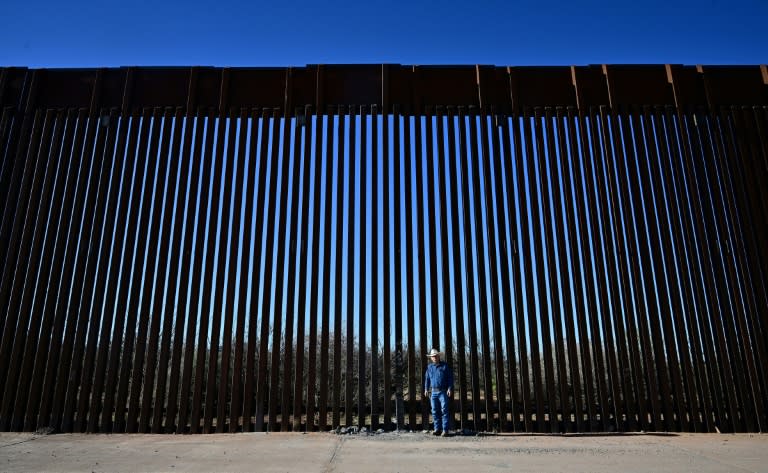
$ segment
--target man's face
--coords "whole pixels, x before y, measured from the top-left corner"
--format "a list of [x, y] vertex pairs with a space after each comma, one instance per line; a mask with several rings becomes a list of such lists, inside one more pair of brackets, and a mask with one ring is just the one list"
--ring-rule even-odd
[[431, 363], [435, 363], [435, 364], [439, 362], [439, 356], [435, 355], [429, 357], [431, 362]]

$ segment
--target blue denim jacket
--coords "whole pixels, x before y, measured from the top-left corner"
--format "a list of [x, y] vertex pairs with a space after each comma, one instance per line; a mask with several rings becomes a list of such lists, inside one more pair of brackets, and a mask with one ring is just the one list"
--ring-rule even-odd
[[425, 375], [424, 390], [428, 391], [432, 389], [437, 389], [442, 390], [453, 389], [454, 380], [452, 371], [446, 362], [441, 361], [438, 363], [430, 363], [427, 368]]

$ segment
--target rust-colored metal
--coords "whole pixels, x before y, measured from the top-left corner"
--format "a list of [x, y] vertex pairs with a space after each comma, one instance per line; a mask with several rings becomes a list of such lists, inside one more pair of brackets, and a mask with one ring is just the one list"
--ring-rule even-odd
[[[417, 305], [419, 316], [419, 351], [417, 355], [419, 362], [419, 376], [423, 376], [428, 361], [426, 357], [429, 341], [427, 330], [427, 320], [426, 267], [425, 260], [429, 244], [425, 226], [426, 217], [423, 203], [425, 181], [423, 161], [422, 136], [422, 118], [417, 116], [414, 120], [415, 173], [415, 202], [417, 218], [417, 230], [415, 236], [417, 240], [417, 247], [415, 258], [420, 262], [418, 283], [419, 295]], [[421, 399], [420, 408], [422, 429], [428, 429], [429, 421], [429, 409], [427, 396], [423, 396], [423, 380], [418, 390]]]
[[328, 414], [329, 380], [330, 376], [329, 365], [329, 356], [331, 309], [330, 287], [331, 275], [331, 257], [333, 241], [331, 237], [332, 212], [333, 182], [333, 157], [334, 141], [333, 110], [328, 107], [326, 118], [324, 154], [324, 173], [325, 177], [324, 198], [324, 212], [323, 237], [325, 241], [322, 251], [322, 286], [323, 290], [321, 318], [320, 366], [319, 381], [319, 394], [318, 405], [319, 421], [318, 426], [320, 431], [325, 431], [328, 426]]
[[[404, 268], [406, 283], [406, 342], [407, 352], [408, 426], [412, 431], [417, 429], [417, 415], [421, 390], [417, 379], [420, 375], [418, 365], [416, 361], [416, 317], [417, 303], [415, 293], [415, 274], [418, 268], [412, 267]], [[412, 118], [407, 113], [403, 120], [404, 148], [403, 152], [404, 160], [403, 164], [404, 172], [404, 178], [403, 182], [405, 203], [404, 207], [405, 213], [404, 230], [406, 238], [402, 245], [406, 262], [413, 261], [415, 257], [412, 237], [416, 235], [413, 220], [414, 212], [419, 213], [413, 206], [413, 172], [414, 154], [411, 147], [412, 125]]]
[[[367, 249], [369, 240], [367, 219], [368, 209], [368, 197], [367, 188], [368, 176], [367, 172], [368, 154], [368, 119], [367, 108], [363, 105], [360, 109], [360, 179], [360, 274], [367, 274], [368, 256]], [[367, 284], [363, 280], [360, 285], [358, 324], [358, 387], [357, 391], [358, 401], [358, 428], [366, 427], [366, 417], [368, 410], [366, 391], [367, 355], [367, 331], [368, 313]]]
[[[175, 111], [167, 110], [164, 120], [164, 126], [173, 132], [164, 136], [171, 138], [171, 143], [164, 142], [159, 163], [163, 186], [157, 188], [156, 195], [160, 195], [159, 206], [154, 209], [159, 218], [158, 227], [160, 244], [156, 258], [159, 272], [156, 276], [152, 297], [152, 315], [146, 354], [145, 381], [142, 394], [142, 399], [155, 398], [155, 411], [162, 411], [163, 397], [154, 394], [156, 365], [160, 351], [159, 344], [161, 333], [161, 316], [166, 323], [172, 316], [164, 316], [163, 297], [165, 293], [166, 270], [170, 265], [169, 254], [172, 235], [170, 235], [174, 204], [173, 199], [176, 192], [179, 155], [179, 144], [182, 126], [182, 110], [179, 106]], [[146, 432], [150, 430], [156, 433], [160, 432], [151, 423], [152, 404], [142, 402], [140, 417], [140, 432]], [[162, 327], [163, 334], [170, 334], [170, 327]], [[162, 375], [157, 382], [164, 384]], [[166, 359], [162, 366], [167, 366], [167, 354]], [[164, 373], [168, 370], [159, 370]]]
[[[184, 224], [183, 213], [186, 209], [187, 184], [190, 178], [192, 154], [192, 137], [195, 129], [194, 114], [195, 87], [197, 76], [196, 71], [190, 71], [189, 77], [186, 110], [179, 106], [176, 111], [175, 125], [183, 129], [183, 138], [174, 138], [175, 151], [180, 167], [178, 181], [179, 190], [178, 197], [170, 207], [172, 214], [177, 207], [182, 209], [174, 223], [169, 261], [178, 272], [170, 272], [165, 303], [170, 315], [164, 315], [159, 366], [164, 368], [170, 362], [169, 369], [160, 369], [154, 393], [155, 405], [153, 414], [152, 433], [166, 432], [170, 433], [175, 430], [178, 394], [178, 386], [181, 357], [181, 345], [184, 335], [185, 314], [176, 311], [176, 291], [179, 281], [178, 270], [188, 274], [189, 269], [180, 262], [174, 264], [175, 261], [184, 260], [182, 246], [186, 241], [181, 237]], [[170, 384], [166, 395], [166, 382], [170, 371]], [[171, 338], [173, 338], [173, 353], [171, 354]], [[168, 396], [168, 407], [164, 408]], [[195, 188], [192, 183], [193, 193]]]
[[[53, 262], [63, 245], [56, 246], [58, 239], [58, 233], [66, 212], [67, 204], [72, 202], [67, 197], [72, 195], [70, 178], [73, 161], [76, 162], [68, 151], [72, 148], [77, 120], [77, 110], [70, 109], [67, 114], [66, 128], [60, 149], [62, 158], [59, 164], [59, 175], [52, 202], [55, 204], [50, 209], [49, 226], [50, 236], [47, 236], [40, 268], [49, 268], [41, 273], [36, 291], [46, 291], [50, 288], [57, 287], [57, 282], [60, 278], [60, 272], [53, 266]], [[54, 314], [51, 308], [55, 306], [48, 297], [37, 296], [31, 310], [43, 312], [40, 328], [40, 338], [33, 351], [24, 355], [30, 358], [29, 363], [34, 359], [34, 364], [22, 368], [21, 378], [16, 395], [16, 406], [14, 416], [24, 412], [24, 430], [33, 430], [37, 428], [37, 409], [39, 405], [44, 377], [45, 362], [50, 341], [49, 334], [53, 331]], [[53, 288], [49, 293], [54, 293]], [[28, 380], [23, 379], [28, 376]]]
[[[251, 296], [248, 350], [246, 364], [246, 372], [243, 396], [244, 400], [244, 430], [251, 431], [255, 428], [260, 432], [263, 421], [263, 379], [257, 379], [257, 368], [260, 377], [262, 372], [262, 361], [266, 364], [266, 345], [259, 343], [265, 340], [268, 332], [267, 321], [262, 312], [259, 320], [260, 297], [258, 290], [253, 290]], [[268, 235], [264, 225], [266, 215], [268, 210], [264, 205], [270, 183], [267, 179], [268, 141], [270, 121], [268, 109], [263, 109], [259, 123], [259, 140], [260, 144], [258, 155], [259, 168], [258, 173], [259, 179], [257, 187], [258, 191], [256, 198], [255, 211], [255, 231], [259, 236], [254, 239], [254, 262], [255, 268], [253, 272], [254, 287], [258, 288], [260, 284], [261, 273], [258, 269], [266, 256], [262, 251], [263, 241], [267, 241]], [[257, 340], [259, 344], [258, 361], [256, 357]], [[253, 423], [250, 421], [255, 416]], [[255, 379], [258, 384], [254, 385]]]
[[[191, 418], [189, 433], [197, 433], [199, 426], [199, 408], [200, 396], [198, 392], [198, 386], [202, 383], [203, 355], [201, 336], [198, 334], [198, 342], [194, 344], [196, 329], [201, 333], [207, 332], [207, 314], [201, 317], [199, 324], [197, 314], [200, 309], [200, 291], [203, 280], [202, 276], [203, 272], [205, 236], [210, 230], [209, 224], [206, 220], [205, 227], [206, 231], [195, 240], [193, 253], [194, 261], [192, 275], [199, 275], [191, 279], [191, 285], [189, 307], [190, 318], [188, 326], [184, 359], [184, 367], [180, 392], [179, 418], [176, 431], [181, 433], [186, 431], [186, 426]], [[200, 201], [198, 213], [198, 219], [205, 219], [209, 206], [207, 202], [211, 193], [210, 178], [213, 168], [213, 157], [212, 153], [213, 145], [214, 109], [209, 108], [204, 116], [206, 131], [201, 155], [201, 164], [202, 176], [199, 184], [200, 190]], [[202, 361], [195, 364], [195, 359]], [[204, 228], [201, 223], [198, 228]], [[194, 387], [193, 383], [193, 370], [194, 372]]]
[[[464, 280], [462, 268], [462, 248], [466, 248], [459, 231], [459, 223], [462, 216], [463, 205], [460, 190], [461, 184], [458, 179], [458, 170], [459, 166], [457, 144], [457, 127], [456, 123], [458, 119], [454, 107], [449, 107], [447, 111], [448, 131], [448, 156], [446, 165], [449, 169], [448, 177], [452, 191], [449, 204], [451, 218], [454, 228], [451, 245], [453, 250], [454, 293], [453, 298], [456, 309], [455, 315], [456, 349], [455, 363], [458, 367], [458, 372], [456, 377], [463, 386], [466, 382], [467, 376], [466, 360], [464, 354], [466, 350], [463, 310], [465, 298], [464, 293]], [[457, 427], [464, 429], [470, 428], [468, 420], [468, 395], [466, 387], [462, 386], [458, 390], [458, 409], [459, 418]]]
[[[494, 142], [489, 138], [489, 128], [493, 134], [495, 126], [491, 122], [492, 118], [492, 111], [490, 107], [485, 107], [480, 109], [480, 140], [481, 152], [479, 168], [481, 183], [477, 191], [481, 190], [484, 197], [485, 217], [487, 232], [486, 237], [488, 241], [487, 253], [489, 273], [487, 277], [489, 284], [491, 300], [490, 308], [491, 312], [491, 323], [489, 328], [493, 334], [493, 352], [489, 349], [486, 355], [487, 359], [493, 358], [493, 379], [495, 386], [495, 392], [486, 392], [486, 396], [496, 406], [498, 421], [493, 414], [489, 414], [488, 425], [498, 430], [502, 430], [506, 422], [505, 389], [506, 384], [504, 378], [501, 318], [502, 305], [500, 303], [499, 278], [495, 275], [499, 273], [497, 261], [497, 238], [495, 208], [492, 185], [492, 160], [490, 144], [494, 143], [493, 154], [498, 154], [498, 140]], [[500, 193], [500, 188], [495, 190]], [[481, 75], [480, 81], [484, 80]]]
[[161, 309], [152, 305], [157, 292], [162, 292], [157, 286], [157, 271], [166, 269], [167, 261], [162, 261], [165, 266], [157, 264], [160, 258], [162, 231], [162, 209], [164, 188], [166, 184], [169, 155], [169, 145], [172, 128], [171, 119], [173, 110], [168, 107], [161, 111], [157, 109], [153, 117], [153, 127], [159, 129], [150, 146], [148, 166], [151, 168], [153, 196], [151, 207], [146, 215], [149, 225], [146, 229], [147, 240], [143, 279], [145, 283], [141, 289], [141, 302], [139, 308], [139, 322], [136, 340], [126, 430], [130, 432], [148, 433], [151, 404], [140, 401], [150, 397], [154, 382], [153, 369], [148, 368], [150, 362], [154, 364], [156, 349], [152, 344], [153, 339], [152, 330], [159, 322]]
[[[382, 262], [382, 334], [383, 338], [382, 351], [382, 401], [383, 429], [391, 430], [392, 406], [391, 331], [392, 309], [393, 304], [391, 288], [392, 258], [391, 213], [392, 209], [390, 187], [392, 179], [390, 165], [392, 159], [390, 155], [390, 119], [391, 109], [386, 88], [382, 88], [382, 150], [381, 159], [382, 181], [382, 200], [384, 204], [382, 215], [382, 230], [383, 238], [382, 251], [383, 255]], [[382, 78], [386, 77], [387, 71], [382, 71]]]
[[[342, 331], [342, 309], [343, 305], [342, 294], [342, 258], [343, 226], [344, 220], [343, 215], [344, 195], [346, 191], [344, 182], [345, 140], [345, 118], [346, 111], [344, 107], [339, 106], [337, 110], [336, 142], [335, 175], [334, 195], [336, 199], [336, 210], [335, 240], [334, 288], [333, 357], [332, 428], [340, 427], [341, 423], [342, 398], [341, 393], [341, 372], [343, 368], [341, 354], [343, 332]], [[330, 280], [328, 280], [329, 291], [330, 295]]]
[[[311, 295], [309, 307], [310, 319], [307, 388], [307, 430], [312, 431], [315, 427], [315, 412], [317, 412], [316, 390], [317, 380], [316, 368], [317, 352], [317, 325], [320, 315], [317, 309], [321, 281], [319, 277], [319, 265], [323, 258], [319, 255], [320, 241], [320, 221], [321, 211], [320, 198], [321, 194], [322, 158], [321, 154], [323, 133], [322, 116], [318, 115], [315, 119], [315, 150], [313, 186], [314, 190], [313, 201], [313, 215], [312, 260]], [[318, 75], [318, 83], [322, 77]]]
[[[305, 403], [310, 401], [304, 396], [307, 391], [305, 371], [305, 335], [307, 274], [309, 263], [309, 247], [308, 243], [310, 235], [309, 230], [310, 185], [312, 178], [310, 171], [312, 145], [313, 141], [311, 108], [308, 104], [303, 111], [303, 118], [304, 144], [302, 162], [302, 180], [301, 227], [297, 231], [297, 256], [299, 260], [299, 268], [297, 273], [298, 301], [296, 315], [297, 320], [296, 341], [296, 361], [294, 377], [293, 431], [299, 431], [304, 429], [308, 430], [312, 424], [309, 420], [302, 424], [302, 419]], [[250, 239], [244, 237], [244, 241], [250, 241]], [[247, 210], [246, 215], [252, 215]]]
[[348, 111], [349, 127], [349, 203], [347, 223], [347, 240], [348, 244], [347, 253], [347, 276], [346, 280], [347, 296], [345, 313], [346, 323], [346, 361], [345, 384], [345, 425], [354, 426], [354, 367], [355, 363], [354, 356], [354, 335], [355, 305], [354, 307], [356, 282], [355, 273], [355, 249], [357, 242], [355, 230], [355, 216], [357, 211], [356, 198], [357, 172], [356, 168], [358, 155], [364, 155], [358, 152], [356, 141], [357, 120], [358, 112], [357, 107], [351, 106]]
[[[553, 227], [553, 220], [550, 200], [555, 193], [549, 170], [556, 165], [556, 154], [554, 148], [554, 136], [552, 128], [552, 112], [550, 107], [542, 111], [535, 112], [536, 126], [539, 130], [537, 136], [539, 173], [540, 183], [542, 191], [541, 202], [542, 219], [545, 225], [542, 230], [545, 235], [549, 233], [545, 238], [543, 258], [546, 262], [550, 296], [548, 303], [550, 314], [544, 314], [542, 322], [545, 363], [545, 376], [547, 380], [549, 427], [552, 433], [560, 431], [556, 413], [562, 409], [558, 406], [555, 372], [560, 365], [557, 356], [558, 348], [563, 339], [555, 335], [559, 332], [555, 328], [556, 320], [556, 302], [557, 288], [560, 284], [556, 268], [556, 244], [559, 239]], [[542, 145], [546, 146], [545, 150]]]
[[108, 134], [103, 150], [97, 152], [103, 155], [102, 174], [100, 180], [96, 211], [92, 224], [93, 238], [95, 242], [103, 242], [100, 246], [91, 248], [92, 254], [86, 280], [90, 283], [80, 310], [87, 311], [89, 322], [87, 345], [85, 351], [79, 393], [72, 395], [72, 405], [75, 406], [75, 397], [79, 398], [73, 430], [78, 433], [86, 430], [88, 406], [90, 402], [96, 351], [101, 325], [111, 326], [111, 318], [100, 316], [105, 284], [108, 278], [103, 275], [109, 259], [103, 256], [109, 249], [103, 244], [106, 231], [113, 228], [112, 216], [107, 214], [109, 200], [116, 200], [118, 186], [110, 186], [110, 178], [117, 174], [124, 161], [114, 154], [116, 135], [119, 131], [122, 135], [124, 126], [119, 125], [117, 110], [112, 109], [106, 119], [102, 118], [102, 133]]
[[394, 309], [392, 317], [394, 321], [394, 353], [393, 370], [395, 429], [400, 430], [405, 428], [404, 395], [404, 374], [403, 339], [403, 295], [402, 286], [404, 277], [407, 277], [407, 268], [402, 263], [402, 250], [403, 242], [401, 230], [402, 213], [401, 182], [402, 155], [401, 124], [402, 118], [399, 105], [394, 105], [393, 110], [393, 207], [394, 212], [393, 223], [393, 248], [392, 252], [394, 263]]
[[420, 388], [429, 347], [441, 348], [456, 371], [453, 422], [460, 429], [537, 432], [632, 431], [761, 431], [768, 425], [766, 332], [768, 207], [768, 79], [766, 66], [613, 65], [560, 67], [413, 66], [387, 64], [257, 68], [0, 69], [0, 376], [7, 381], [0, 393], [0, 430], [34, 430], [48, 425], [59, 431], [183, 433], [327, 429], [354, 425], [371, 429], [429, 428], [429, 401]]
[[[292, 377], [291, 375], [293, 359], [293, 328], [295, 324], [294, 317], [292, 312], [296, 280], [296, 267], [297, 263], [295, 233], [298, 227], [298, 208], [299, 194], [294, 191], [290, 215], [289, 227], [287, 231], [288, 236], [283, 238], [288, 244], [287, 255], [294, 255], [289, 257], [288, 278], [286, 293], [286, 303], [284, 310], [286, 314], [285, 327], [285, 336], [283, 364], [283, 378], [281, 404], [282, 408], [281, 417], [281, 431], [288, 431], [292, 424], [290, 420], [291, 392]], [[299, 122], [302, 112], [300, 108], [296, 108], [294, 115], [293, 164], [291, 168], [291, 189], [297, 190], [300, 186], [299, 177], [301, 154], [301, 133], [303, 128]]]
[[379, 250], [383, 240], [379, 238], [379, 212], [378, 208], [379, 196], [379, 170], [381, 165], [379, 161], [379, 127], [378, 108], [375, 104], [370, 108], [371, 116], [371, 236], [369, 240], [372, 244], [371, 249], [371, 268], [369, 272], [371, 276], [371, 295], [370, 299], [371, 315], [370, 323], [371, 329], [371, 357], [370, 410], [370, 425], [372, 430], [378, 430], [380, 421], [379, 366], [379, 270], [380, 263]]
[[[260, 356], [259, 379], [259, 390], [265, 391], [261, 403], [257, 403], [257, 431], [261, 430], [259, 424], [262, 415], [259, 414], [259, 406], [264, 409], [263, 414], [267, 414], [266, 431], [275, 431], [277, 426], [278, 402], [277, 398], [278, 388], [279, 352], [282, 321], [279, 308], [283, 299], [277, 295], [283, 293], [277, 288], [282, 286], [282, 259], [278, 258], [276, 264], [273, 260], [275, 251], [281, 252], [284, 247], [284, 226], [282, 222], [286, 217], [277, 213], [280, 208], [279, 204], [287, 192], [278, 192], [278, 189], [287, 189], [288, 165], [286, 156], [289, 151], [289, 141], [290, 125], [287, 120], [282, 120], [284, 114], [276, 107], [272, 115], [272, 140], [270, 164], [270, 182], [276, 192], [270, 196], [268, 217], [266, 226], [267, 236], [265, 276], [269, 281], [269, 285], [265, 286], [264, 299], [267, 303], [261, 307], [267, 311], [262, 311], [262, 336], [260, 340], [263, 356]], [[270, 334], [264, 330], [265, 326], [271, 326], [273, 350], [268, 361], [266, 353]], [[283, 153], [281, 156], [279, 138], [282, 128]], [[267, 385], [267, 366], [269, 366], [269, 381]], [[282, 176], [282, 182], [278, 182], [278, 176]], [[276, 265], [276, 269], [271, 269]]]

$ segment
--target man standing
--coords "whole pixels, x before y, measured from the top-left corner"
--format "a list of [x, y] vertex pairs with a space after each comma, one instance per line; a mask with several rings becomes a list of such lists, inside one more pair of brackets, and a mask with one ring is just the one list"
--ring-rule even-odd
[[424, 397], [430, 396], [433, 421], [434, 425], [433, 435], [441, 435], [445, 437], [449, 435], [450, 423], [450, 415], [449, 402], [452, 393], [454, 380], [452, 371], [448, 364], [440, 360], [440, 353], [436, 348], [432, 348], [428, 355], [430, 362], [425, 373], [424, 388]]

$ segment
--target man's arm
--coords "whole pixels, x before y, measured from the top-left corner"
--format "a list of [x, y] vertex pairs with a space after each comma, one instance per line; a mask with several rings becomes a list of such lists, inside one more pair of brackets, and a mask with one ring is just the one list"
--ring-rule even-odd
[[424, 375], [424, 396], [427, 397], [430, 386], [429, 367], [428, 367]]

